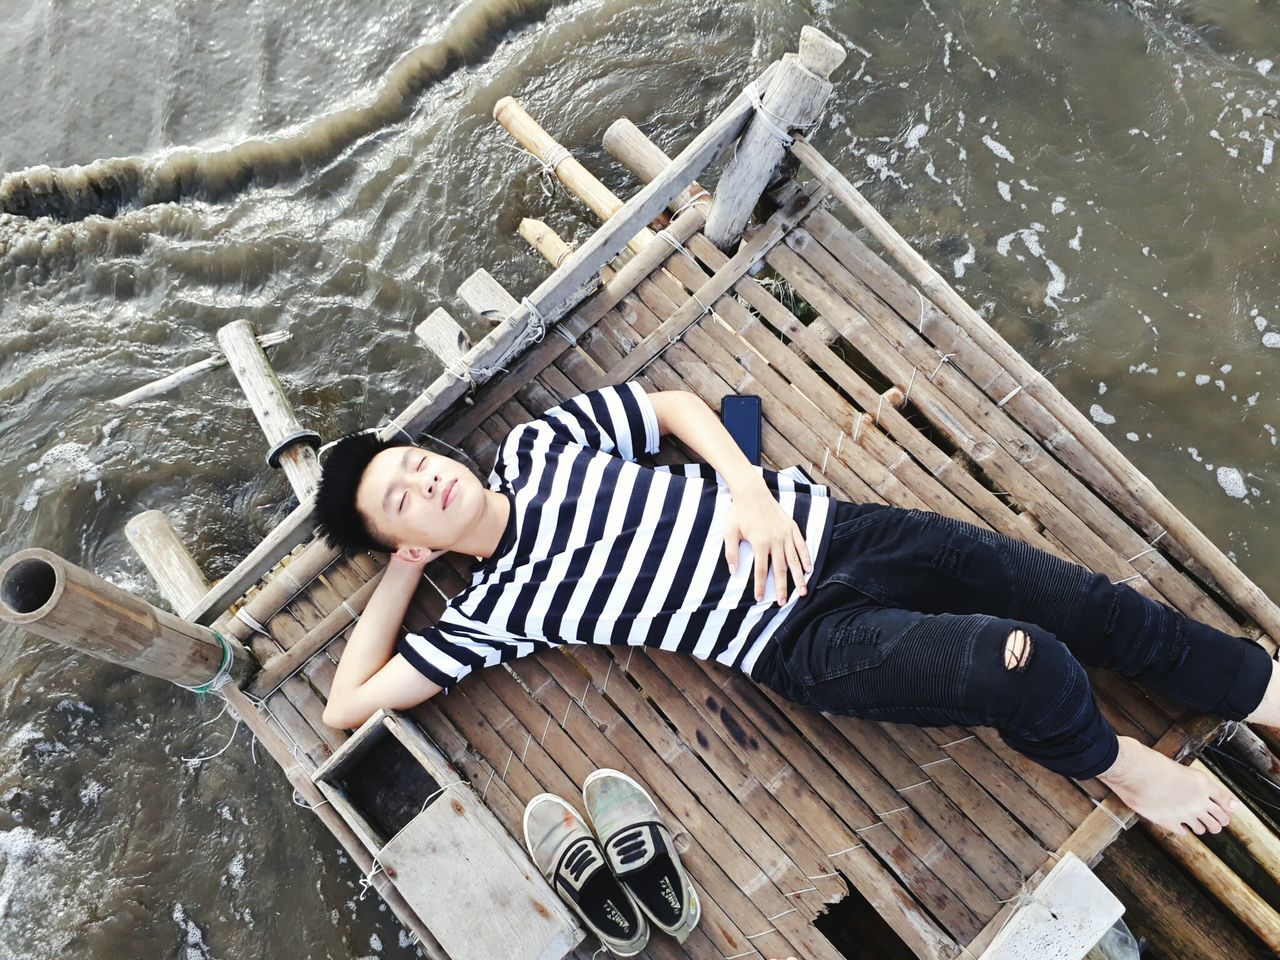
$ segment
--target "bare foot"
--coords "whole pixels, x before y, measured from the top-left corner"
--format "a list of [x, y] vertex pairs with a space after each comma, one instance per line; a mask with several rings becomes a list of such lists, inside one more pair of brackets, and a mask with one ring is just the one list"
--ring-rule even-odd
[[1178, 763], [1129, 736], [1119, 737], [1120, 751], [1114, 765], [1098, 777], [1127, 805], [1142, 817], [1176, 834], [1186, 834], [1188, 825], [1196, 834], [1217, 833], [1228, 823], [1231, 811], [1238, 809], [1239, 803], [1228, 790], [1201, 771]]

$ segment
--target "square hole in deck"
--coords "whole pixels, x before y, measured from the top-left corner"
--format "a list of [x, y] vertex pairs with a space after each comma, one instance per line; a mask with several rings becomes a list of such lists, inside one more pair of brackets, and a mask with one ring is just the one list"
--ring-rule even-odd
[[395, 736], [383, 736], [360, 756], [338, 782], [356, 808], [374, 828], [383, 834], [384, 840], [393, 837], [419, 813], [425, 800], [440, 787]]

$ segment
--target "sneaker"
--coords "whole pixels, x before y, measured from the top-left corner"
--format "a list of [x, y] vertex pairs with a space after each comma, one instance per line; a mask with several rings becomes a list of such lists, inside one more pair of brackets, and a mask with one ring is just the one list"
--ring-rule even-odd
[[533, 798], [526, 808], [523, 823], [526, 846], [535, 864], [556, 891], [580, 917], [588, 929], [598, 937], [605, 948], [617, 956], [628, 957], [638, 954], [646, 947], [649, 937], [648, 924], [631, 896], [609, 869], [598, 842], [576, 810], [555, 794], [543, 793]]
[[654, 926], [684, 942], [700, 920], [700, 901], [693, 883], [682, 866], [671, 833], [662, 821], [656, 804], [645, 790], [626, 774], [610, 769], [600, 769], [588, 776], [583, 787], [583, 797], [588, 816], [601, 841], [610, 867]]

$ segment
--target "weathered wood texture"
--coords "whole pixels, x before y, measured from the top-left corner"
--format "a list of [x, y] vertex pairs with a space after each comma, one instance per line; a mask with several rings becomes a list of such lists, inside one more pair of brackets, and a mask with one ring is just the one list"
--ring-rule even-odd
[[[524, 804], [542, 790], [573, 797], [591, 770], [610, 765], [639, 778], [654, 794], [704, 899], [704, 921], [686, 944], [655, 936], [646, 954], [653, 957], [839, 957], [811, 920], [852, 886], [920, 958], [977, 957], [1026, 883], [1048, 872], [1053, 851], [1093, 862], [1131, 815], [1099, 781], [1075, 782], [1051, 773], [1009, 749], [992, 728], [921, 727], [826, 716], [788, 703], [727, 669], [645, 649], [576, 648], [554, 651], [470, 675], [454, 692], [411, 712], [511, 835], [518, 838]], [[758, 393], [764, 400], [764, 456], [770, 467], [798, 464], [839, 497], [937, 510], [991, 527], [1092, 567], [1210, 623], [1241, 631], [1222, 595], [1206, 590], [1184, 571], [1213, 565], [1197, 555], [1200, 539], [1184, 530], [1169, 554], [1143, 523], [1144, 495], [1123, 499], [1082, 470], [1106, 457], [1090, 436], [1072, 437], [1073, 458], [1060, 456], [1061, 428], [1009, 400], [1003, 352], [978, 341], [842, 224], [794, 187], [779, 194], [782, 214], [746, 239], [777, 277], [755, 279], [700, 233], [706, 207], [668, 191], [677, 246], [653, 238], [621, 268], [605, 267], [602, 289], [563, 316], [563, 336], [548, 336], [508, 363], [508, 372], [453, 406], [433, 431], [487, 467], [508, 430], [582, 390], [633, 375], [649, 390], [689, 389], [717, 408], [726, 393]], [[264, 663], [261, 706], [303, 769], [314, 769], [346, 735], [325, 728], [319, 717], [350, 624], [382, 562], [365, 556], [340, 560], [311, 543], [243, 599], [262, 631], [231, 621]], [[1089, 668], [1100, 707], [1117, 730], [1176, 756], [1197, 749], [1218, 725], [1112, 674]], [[405, 620], [408, 630], [425, 627], [469, 578], [470, 560], [450, 554], [432, 563]], [[553, 263], [577, 257], [542, 223], [521, 229]], [[1035, 408], [1061, 418], [1061, 398], [1047, 381], [1035, 384]], [[486, 282], [486, 292], [465, 294], [472, 307], [513, 302]], [[692, 456], [669, 439], [651, 464], [684, 462]], [[705, 291], [707, 310], [689, 308], [696, 291]], [[631, 236], [657, 212], [646, 207]]]

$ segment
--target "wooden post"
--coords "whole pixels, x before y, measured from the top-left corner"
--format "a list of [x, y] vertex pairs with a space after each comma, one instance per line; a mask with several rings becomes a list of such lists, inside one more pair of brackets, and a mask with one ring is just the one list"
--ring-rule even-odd
[[187, 550], [169, 519], [160, 510], [149, 510], [135, 516], [126, 524], [126, 536], [135, 551], [141, 558], [172, 608], [178, 615], [185, 618], [209, 589], [203, 574]]
[[318, 482], [320, 470], [317, 454], [320, 439], [317, 434], [302, 429], [279, 382], [254, 334], [252, 325], [247, 320], [237, 320], [221, 328], [216, 336], [271, 447], [267, 459], [270, 466], [283, 468], [299, 501], [303, 501], [313, 493]]
[[761, 105], [739, 141], [736, 153], [725, 169], [718, 183], [704, 232], [720, 249], [727, 249], [741, 237], [752, 212], [785, 154], [792, 130], [808, 128], [815, 123], [833, 88], [828, 76], [845, 60], [846, 52], [838, 43], [810, 25], [801, 29], [799, 53], [785, 55], [767, 90], [758, 89]]
[[472, 346], [470, 338], [449, 312], [442, 307], [435, 310], [415, 328], [415, 333], [431, 352], [439, 358], [447, 369], [455, 362], [462, 362], [463, 358]]
[[458, 286], [457, 295], [479, 319], [495, 325], [514, 312], [519, 306], [519, 302], [486, 270], [480, 267]]
[[208, 683], [225, 671], [237, 686], [247, 679], [253, 668], [252, 656], [237, 642], [158, 608], [47, 550], [33, 547], [13, 554], [0, 565], [0, 619], [94, 656], [191, 688]]

